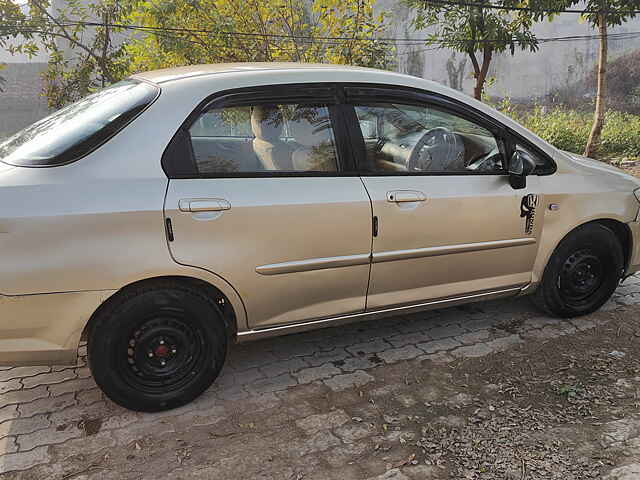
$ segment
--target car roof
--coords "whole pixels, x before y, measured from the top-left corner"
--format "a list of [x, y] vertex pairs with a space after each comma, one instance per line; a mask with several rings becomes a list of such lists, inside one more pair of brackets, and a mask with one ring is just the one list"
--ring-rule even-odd
[[436, 82], [405, 74], [370, 68], [328, 64], [270, 62], [258, 63], [227, 63], [194, 65], [157, 70], [136, 74], [131, 77], [157, 84], [164, 84], [162, 89], [170, 91], [181, 104], [196, 99], [200, 101], [213, 93], [209, 77], [220, 75], [221, 82], [217, 82], [218, 91], [232, 88], [249, 87], [261, 85], [302, 83], [345, 82], [366, 83], [413, 88], [441, 95], [457, 100], [498, 120], [538, 145], [544, 145], [548, 154], [554, 156], [557, 152], [555, 148], [508, 117], [485, 104], [470, 97], [461, 92]]
[[356, 72], [374, 74], [392, 74], [394, 73], [370, 68], [330, 64], [308, 63], [280, 62], [257, 62], [251, 63], [247, 62], [245, 63], [228, 63], [193, 65], [162, 69], [135, 74], [134, 77], [149, 81], [156, 83], [161, 83], [199, 76], [203, 76], [224, 73], [231, 73], [269, 71], [305, 71], [330, 70], [344, 72]]

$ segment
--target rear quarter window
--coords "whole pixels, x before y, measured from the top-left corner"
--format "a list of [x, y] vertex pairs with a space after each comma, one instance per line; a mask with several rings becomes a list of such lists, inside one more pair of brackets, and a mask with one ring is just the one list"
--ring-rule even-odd
[[59, 110], [15, 134], [0, 144], [0, 161], [14, 166], [31, 167], [51, 167], [70, 163], [86, 155], [110, 139], [149, 106], [159, 95], [160, 90], [157, 86], [133, 79], [128, 79], [101, 90]]

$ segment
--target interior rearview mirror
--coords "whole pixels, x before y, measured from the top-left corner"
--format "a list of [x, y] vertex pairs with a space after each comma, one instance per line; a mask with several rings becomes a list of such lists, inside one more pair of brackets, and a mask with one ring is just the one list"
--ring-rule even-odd
[[522, 150], [516, 150], [511, 157], [509, 164], [509, 182], [513, 189], [522, 189], [526, 187], [526, 177], [531, 174], [535, 169], [536, 165], [535, 161], [530, 154]]

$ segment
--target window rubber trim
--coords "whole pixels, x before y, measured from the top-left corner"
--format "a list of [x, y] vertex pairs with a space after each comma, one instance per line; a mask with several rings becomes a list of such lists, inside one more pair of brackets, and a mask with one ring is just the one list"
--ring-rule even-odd
[[[433, 105], [457, 114], [470, 121], [478, 123], [495, 135], [499, 136], [505, 145], [509, 139], [515, 139], [515, 143], [520, 143], [544, 160], [548, 167], [542, 171], [535, 171], [533, 175], [542, 176], [551, 175], [557, 171], [557, 165], [553, 158], [534, 144], [507, 126], [490, 116], [461, 101], [436, 93], [405, 86], [394, 86], [377, 84], [343, 83], [347, 105], [352, 105], [357, 102], [395, 102], [410, 105], [424, 106]], [[462, 176], [475, 175], [508, 176], [508, 172], [501, 173], [489, 172], [470, 172], [361, 172], [361, 176], [405, 176], [409, 175], [422, 176]], [[364, 148], [364, 140], [361, 131], [357, 129], [362, 140], [362, 148]], [[359, 161], [362, 157], [363, 150], [358, 156]]]
[[[343, 99], [344, 94], [340, 83], [315, 83], [282, 84], [234, 89], [218, 92], [207, 97], [191, 112], [177, 130], [162, 155], [161, 167], [169, 179], [212, 179], [235, 178], [327, 177], [349, 177], [360, 176], [356, 171], [349, 140], [344, 133], [347, 124], [344, 119]], [[171, 164], [177, 161], [183, 163], [185, 159], [169, 158], [167, 154], [170, 148], [181, 132], [187, 132], [200, 115], [209, 109], [251, 105], [272, 104], [276, 102], [283, 103], [315, 103], [328, 106], [330, 114], [338, 157], [338, 172], [272, 171], [240, 172], [221, 172], [210, 174], [204, 174], [195, 170], [190, 173], [177, 173]], [[182, 152], [182, 155], [191, 155], [191, 163], [196, 164], [191, 147], [190, 152]]]

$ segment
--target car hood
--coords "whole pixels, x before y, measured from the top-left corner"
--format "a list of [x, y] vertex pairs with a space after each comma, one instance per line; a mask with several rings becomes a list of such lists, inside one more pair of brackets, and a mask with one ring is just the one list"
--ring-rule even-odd
[[603, 173], [613, 175], [621, 179], [627, 180], [631, 182], [636, 186], [640, 186], [640, 179], [616, 167], [606, 163], [567, 151], [562, 152], [571, 159], [574, 164], [580, 168], [583, 172], [587, 174], [602, 175]]

